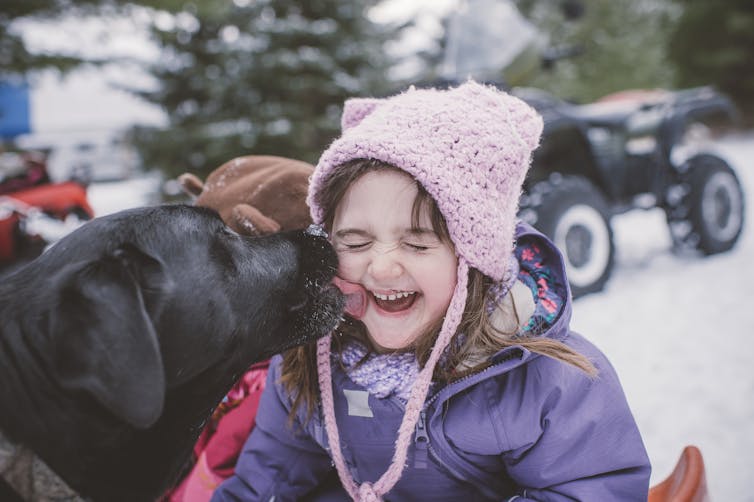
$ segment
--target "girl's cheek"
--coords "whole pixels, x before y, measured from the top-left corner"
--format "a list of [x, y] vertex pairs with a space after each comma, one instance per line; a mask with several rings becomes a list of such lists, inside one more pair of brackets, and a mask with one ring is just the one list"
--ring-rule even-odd
[[360, 268], [359, 259], [354, 257], [352, 253], [343, 252], [338, 254], [337, 252], [339, 261], [338, 271], [338, 275], [345, 279], [354, 279], [358, 277], [358, 271]]

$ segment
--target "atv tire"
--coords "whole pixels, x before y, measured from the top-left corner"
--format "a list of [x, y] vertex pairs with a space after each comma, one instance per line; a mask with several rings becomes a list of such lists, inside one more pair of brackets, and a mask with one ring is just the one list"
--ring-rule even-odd
[[588, 179], [580, 176], [562, 176], [554, 173], [548, 180], [539, 182], [522, 198], [522, 206], [521, 217], [550, 237], [564, 256], [569, 284], [574, 298], [602, 290], [612, 271], [615, 250], [608, 206], [603, 195]]
[[742, 231], [744, 220], [744, 194], [740, 183], [733, 169], [721, 158], [708, 154], [701, 154], [693, 157], [686, 162], [682, 171], [680, 182], [672, 187], [668, 194], [669, 208], [666, 212], [667, 219], [674, 245], [680, 250], [696, 250], [706, 255], [710, 255], [727, 251], [735, 245]]

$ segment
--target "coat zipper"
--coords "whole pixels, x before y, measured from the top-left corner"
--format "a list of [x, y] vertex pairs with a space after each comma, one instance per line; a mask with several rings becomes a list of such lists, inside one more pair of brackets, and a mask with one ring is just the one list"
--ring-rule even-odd
[[[435, 450], [431, 444], [427, 429], [426, 420], [426, 410], [448, 387], [446, 387], [437, 392], [426, 401], [418, 419], [415, 430], [415, 452], [414, 467], [418, 469], [425, 469], [427, 466], [427, 460], [428, 456], [458, 479], [466, 478], [457, 470], [449, 465], [441, 457]], [[477, 373], [464, 377], [452, 383], [453, 387], [463, 382], [479, 376], [489, 371], [497, 365], [513, 358], [515, 356], [510, 355]]]
[[415, 450], [414, 467], [417, 469], [426, 469], [427, 465], [427, 456], [429, 445], [429, 437], [426, 430], [426, 418], [425, 411], [422, 410], [416, 425], [415, 442]]
[[420, 413], [419, 420], [417, 421], [415, 441], [415, 451], [414, 468], [419, 469], [426, 469], [428, 457], [440, 466], [448, 471], [451, 475], [457, 479], [463, 479], [463, 476], [456, 470], [452, 468], [436, 453], [430, 442], [426, 427], [426, 415], [424, 409]]
[[[441, 456], [437, 454], [431, 443], [427, 429], [426, 418], [426, 411], [429, 407], [442, 393], [448, 387], [445, 387], [430, 397], [424, 404], [423, 408], [420, 412], [415, 429], [415, 452], [414, 467], [418, 469], [426, 469], [428, 456], [458, 479], [463, 479], [462, 475], [443, 460]], [[469, 375], [453, 383], [453, 385], [471, 378], [487, 371], [492, 367], [489, 367], [474, 375]]]

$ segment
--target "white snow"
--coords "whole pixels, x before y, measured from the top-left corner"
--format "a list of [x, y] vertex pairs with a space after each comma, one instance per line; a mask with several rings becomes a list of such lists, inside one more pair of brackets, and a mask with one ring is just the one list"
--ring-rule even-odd
[[[682, 257], [673, 254], [663, 214], [660, 210], [635, 211], [616, 217], [614, 223], [618, 253], [615, 271], [604, 292], [579, 299], [575, 303], [573, 327], [599, 346], [609, 357], [619, 373], [653, 464], [653, 485], [671, 472], [684, 446], [691, 443], [700, 447], [706, 463], [708, 486], [715, 501], [754, 501], [751, 478], [754, 449], [754, 312], [752, 289], [754, 285], [754, 234], [751, 227], [754, 217], [754, 132], [727, 137], [719, 143], [720, 151], [737, 171], [748, 197], [746, 226], [737, 246], [730, 252], [710, 257]], [[139, 180], [118, 184], [93, 185], [90, 190], [93, 205], [98, 215], [145, 203], [145, 195], [154, 185]]]
[[150, 173], [146, 175], [123, 181], [96, 183], [89, 185], [87, 192], [87, 197], [96, 216], [102, 216], [126, 209], [154, 204], [159, 198], [159, 192], [161, 188], [162, 177], [155, 173]]

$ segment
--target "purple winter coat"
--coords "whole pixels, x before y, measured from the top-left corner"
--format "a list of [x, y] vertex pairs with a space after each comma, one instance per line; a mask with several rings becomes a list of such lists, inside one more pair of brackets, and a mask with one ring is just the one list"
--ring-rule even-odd
[[[560, 307], [543, 335], [558, 339], [589, 358], [600, 372], [594, 380], [570, 365], [512, 346], [493, 356], [493, 365], [476, 374], [451, 383], [427, 398], [401, 479], [384, 498], [391, 501], [417, 500], [614, 501], [647, 501], [651, 464], [614, 369], [602, 353], [586, 339], [570, 330], [571, 304], [561, 255], [549, 240], [528, 226], [520, 223], [517, 229], [518, 247], [531, 246], [542, 254], [535, 265], [546, 270], [535, 279], [547, 281], [548, 290], [560, 296]], [[349, 500], [331, 462], [321, 413], [317, 413], [304, 425], [301, 411], [292, 429], [287, 425], [291, 400], [279, 383], [281, 357], [273, 358], [254, 430], [241, 451], [234, 475], [218, 487], [211, 501], [259, 500], [280, 502], [291, 500]], [[347, 377], [336, 363], [333, 368], [335, 410], [344, 457], [356, 482], [375, 481], [388, 469], [405, 407], [397, 398], [381, 399], [368, 395], [368, 412], [349, 402], [344, 389], [365, 395], [366, 391]]]

